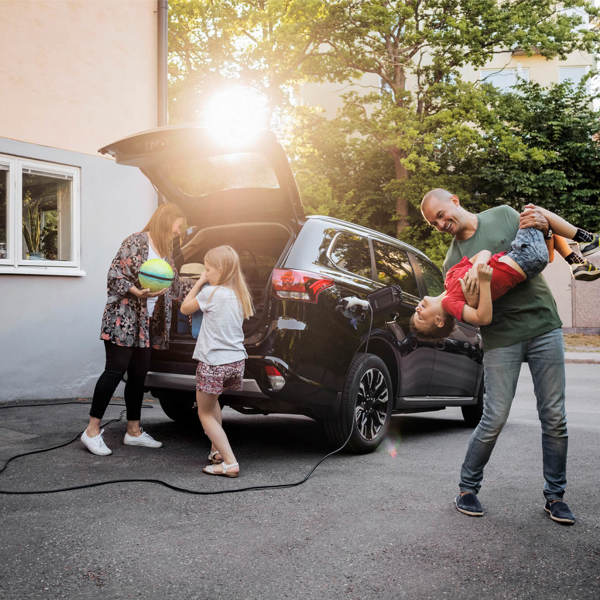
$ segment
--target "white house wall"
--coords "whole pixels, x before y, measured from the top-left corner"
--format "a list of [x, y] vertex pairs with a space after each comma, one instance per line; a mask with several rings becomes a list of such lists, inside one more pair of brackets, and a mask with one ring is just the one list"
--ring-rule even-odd
[[0, 138], [0, 153], [80, 167], [81, 270], [86, 274], [78, 277], [43, 275], [0, 275], [0, 400], [83, 397], [91, 396], [96, 379], [104, 368], [104, 348], [99, 336], [101, 318], [106, 299], [106, 275], [109, 264], [124, 237], [143, 228], [156, 205], [156, 195], [148, 180], [135, 168], [117, 165], [110, 159]]

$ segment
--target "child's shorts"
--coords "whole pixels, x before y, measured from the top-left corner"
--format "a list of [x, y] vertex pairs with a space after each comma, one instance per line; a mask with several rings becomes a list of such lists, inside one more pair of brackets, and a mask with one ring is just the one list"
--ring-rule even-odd
[[196, 390], [210, 394], [220, 394], [224, 391], [238, 391], [242, 389], [245, 360], [241, 360], [236, 362], [219, 365], [210, 365], [198, 360], [196, 375]]
[[534, 228], [519, 229], [511, 245], [511, 249], [507, 255], [517, 263], [525, 273], [528, 279], [530, 279], [541, 272], [547, 264], [549, 257], [547, 247], [542, 233], [538, 230]]

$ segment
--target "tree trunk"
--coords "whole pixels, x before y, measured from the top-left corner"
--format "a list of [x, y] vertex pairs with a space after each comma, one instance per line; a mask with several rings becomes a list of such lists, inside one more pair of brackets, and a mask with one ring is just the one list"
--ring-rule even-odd
[[[396, 213], [398, 218], [396, 232], [397, 237], [401, 237], [401, 232], [409, 226], [408, 215], [409, 204], [407, 199], [399, 195], [396, 200]], [[396, 148], [390, 149], [394, 160], [395, 176], [397, 180], [402, 181], [408, 179], [408, 172], [406, 168], [402, 163], [403, 153]]]

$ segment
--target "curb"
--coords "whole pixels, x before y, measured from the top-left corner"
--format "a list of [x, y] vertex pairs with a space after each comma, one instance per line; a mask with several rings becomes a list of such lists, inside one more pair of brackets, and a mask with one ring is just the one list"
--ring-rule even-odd
[[565, 363], [576, 364], [600, 364], [600, 360], [598, 359], [565, 359]]
[[565, 363], [584, 364], [600, 364], [600, 352], [565, 352]]

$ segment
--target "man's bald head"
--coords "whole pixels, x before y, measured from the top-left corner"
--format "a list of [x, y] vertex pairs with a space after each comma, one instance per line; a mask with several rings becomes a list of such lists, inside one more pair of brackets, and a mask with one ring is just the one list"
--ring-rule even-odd
[[424, 208], [436, 200], [443, 204], [452, 202], [452, 197], [457, 197], [447, 190], [440, 188], [436, 188], [426, 193], [422, 200], [421, 205], [421, 210], [423, 214]]
[[436, 188], [425, 194], [421, 203], [421, 211], [426, 221], [440, 232], [448, 233], [461, 239], [469, 233], [468, 229], [476, 228], [477, 221], [476, 217], [461, 207], [458, 197], [447, 190], [440, 188]]

